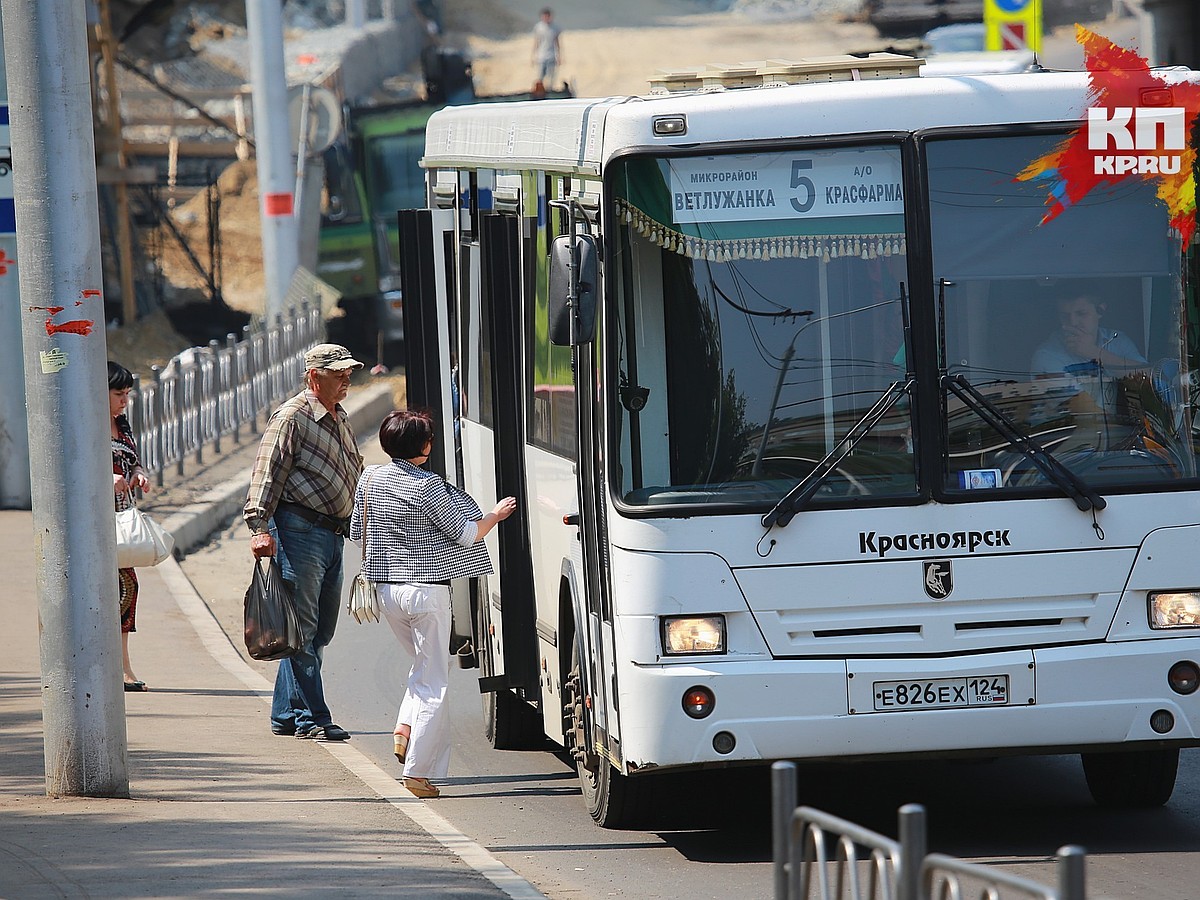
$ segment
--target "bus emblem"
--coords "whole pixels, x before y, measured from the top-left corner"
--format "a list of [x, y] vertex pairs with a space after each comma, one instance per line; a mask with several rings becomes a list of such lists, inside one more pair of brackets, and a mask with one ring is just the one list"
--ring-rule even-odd
[[924, 581], [924, 589], [928, 596], [935, 600], [941, 600], [947, 598], [953, 590], [953, 583], [952, 566], [950, 560], [923, 561]]

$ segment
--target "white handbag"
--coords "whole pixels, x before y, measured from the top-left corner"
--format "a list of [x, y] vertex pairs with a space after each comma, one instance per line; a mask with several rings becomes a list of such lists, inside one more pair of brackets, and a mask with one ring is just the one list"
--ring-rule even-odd
[[[368, 622], [379, 622], [381, 618], [381, 606], [376, 586], [360, 571], [353, 580], [347, 602], [347, 611], [359, 625]], [[368, 495], [370, 481], [374, 476], [374, 472], [365, 484], [363, 502], [361, 559], [365, 561], [365, 554], [367, 539], [367, 517]]]
[[381, 617], [381, 609], [377, 591], [375, 585], [360, 572], [352, 582], [350, 594], [347, 603], [347, 610], [357, 623], [363, 624], [369, 621], [374, 622], [379, 622]]
[[149, 567], [157, 565], [171, 555], [174, 547], [174, 537], [147, 515], [134, 506], [115, 513], [117, 544], [117, 568]]

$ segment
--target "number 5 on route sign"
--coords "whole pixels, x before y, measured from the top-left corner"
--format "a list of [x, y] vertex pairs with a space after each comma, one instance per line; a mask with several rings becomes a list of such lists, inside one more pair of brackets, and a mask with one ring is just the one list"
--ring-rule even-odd
[[986, 50], [1041, 50], [1042, 30], [1042, 0], [984, 0], [985, 46]]

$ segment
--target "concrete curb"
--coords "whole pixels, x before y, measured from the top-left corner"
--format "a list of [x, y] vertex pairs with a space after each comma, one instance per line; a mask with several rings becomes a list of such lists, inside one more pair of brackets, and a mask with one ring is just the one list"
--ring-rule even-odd
[[[175, 537], [175, 558], [181, 559], [194, 549], [205, 544], [214, 533], [226, 526], [242, 509], [249, 489], [250, 472], [247, 468], [245, 473], [209, 491], [196, 502], [185, 507], [162, 522], [163, 527]], [[394, 407], [392, 385], [384, 382], [371, 385], [351, 395], [343, 405], [347, 412], [350, 424], [356, 435], [376, 426]]]

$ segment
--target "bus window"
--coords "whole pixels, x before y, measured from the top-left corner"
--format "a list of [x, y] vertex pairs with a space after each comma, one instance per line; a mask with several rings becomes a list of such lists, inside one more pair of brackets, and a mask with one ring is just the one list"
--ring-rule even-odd
[[[836, 149], [624, 161], [617, 170], [615, 189], [622, 228], [618, 244], [621, 494], [629, 504], [711, 503], [760, 506], [778, 499], [814, 469], [894, 382], [904, 382], [902, 283], [907, 279], [900, 148], [875, 145]], [[819, 489], [815, 502], [910, 497], [917, 491], [908, 402], [894, 406]], [[867, 185], [851, 198], [818, 193], [813, 186], [814, 167], [822, 183]]]
[[[1093, 193], [1045, 224], [1045, 186], [1016, 181], [1017, 173], [1063, 138], [1058, 134], [931, 140], [927, 151], [935, 278], [952, 284], [943, 288], [948, 372], [964, 376], [1026, 434], [1031, 435], [1089, 484], [1112, 486], [1170, 481], [1195, 474], [1193, 432], [1184, 390], [1190, 365], [1181, 330], [1180, 241], [1168, 228], [1166, 208], [1154, 200], [1152, 185], [1128, 185]], [[1044, 474], [956, 396], [946, 398], [945, 489], [1048, 487]]]
[[[533, 222], [526, 239], [536, 242], [531, 254], [529, 279], [532, 289], [530, 344], [531, 367], [528, 404], [532, 412], [528, 424], [530, 442], [572, 460], [576, 453], [576, 403], [571, 348], [553, 345], [549, 338], [548, 267], [550, 241], [556, 236], [568, 232], [567, 218], [556, 209], [556, 215], [545, 216], [546, 197], [539, 199], [539, 216], [544, 216], [543, 228]], [[563, 180], [556, 178], [542, 181], [549, 186], [551, 199], [561, 199], [564, 191]]]

